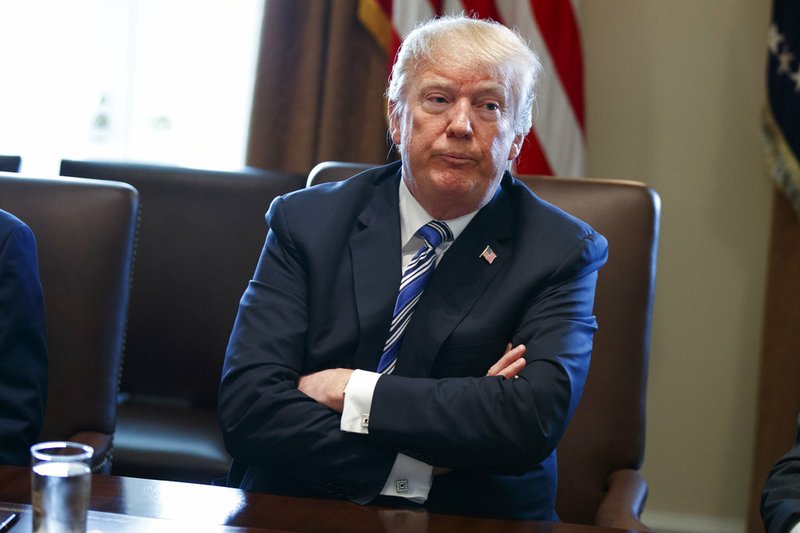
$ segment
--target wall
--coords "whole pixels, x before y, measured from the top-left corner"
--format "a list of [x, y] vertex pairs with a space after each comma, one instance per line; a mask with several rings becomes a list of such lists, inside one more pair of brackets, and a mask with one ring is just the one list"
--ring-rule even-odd
[[766, 175], [759, 135], [759, 113], [765, 97], [766, 32], [772, 3], [766, 0], [586, 0], [580, 4], [586, 78], [588, 169], [591, 176], [641, 179], [657, 190], [663, 199], [662, 228], [651, 349], [646, 456], [643, 471], [651, 487], [644, 520], [660, 531], [726, 532], [745, 531], [755, 422], [756, 390], [762, 320], [771, 184]]

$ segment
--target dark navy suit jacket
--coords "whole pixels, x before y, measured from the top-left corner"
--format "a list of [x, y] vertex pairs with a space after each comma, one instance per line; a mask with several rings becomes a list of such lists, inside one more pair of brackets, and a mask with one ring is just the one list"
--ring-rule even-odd
[[[555, 519], [556, 466], [554, 450], [580, 398], [588, 369], [596, 322], [592, 310], [597, 272], [607, 257], [607, 241], [587, 225], [544, 202], [506, 173], [495, 197], [474, 218], [438, 264], [407, 329], [393, 374], [381, 377], [374, 392], [368, 436], [341, 432], [339, 415], [296, 390], [298, 376], [331, 367], [375, 370], [387, 335], [400, 278], [399, 162], [362, 173], [344, 182], [314, 187], [275, 199], [267, 215], [270, 231], [254, 276], [242, 299], [226, 355], [220, 393], [220, 417], [226, 444], [234, 459], [229, 483], [246, 489], [300, 495], [328, 495], [367, 504], [380, 492], [398, 451], [452, 471], [435, 478], [426, 507], [437, 512], [533, 519]], [[485, 375], [509, 342], [527, 345], [527, 365], [516, 381]], [[498, 257], [491, 264], [480, 255], [488, 244]]]
[[45, 335], [45, 319], [42, 289], [39, 279], [36, 246], [32, 232], [23, 222], [5, 211], [0, 210], [0, 464], [29, 465], [29, 446], [38, 440], [42, 424], [47, 392], [47, 357]]
[[798, 431], [795, 445], [772, 467], [764, 486], [761, 501], [761, 512], [767, 533], [784, 533], [788, 531], [796, 524], [800, 522], [800, 417], [798, 423]]

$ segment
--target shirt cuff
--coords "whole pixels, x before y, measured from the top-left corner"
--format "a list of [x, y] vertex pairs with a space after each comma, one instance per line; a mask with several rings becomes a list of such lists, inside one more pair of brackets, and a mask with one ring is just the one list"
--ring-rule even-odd
[[794, 525], [794, 527], [788, 532], [791, 533], [800, 533], [800, 523], [798, 523]]
[[396, 458], [394, 465], [380, 494], [386, 496], [392, 496], [404, 498], [419, 504], [426, 502], [432, 484], [433, 468], [429, 465], [403, 454], [399, 453]]
[[370, 409], [375, 388], [378, 380], [383, 374], [356, 369], [352, 374], [345, 388], [344, 403], [340, 426], [341, 431], [368, 434]]

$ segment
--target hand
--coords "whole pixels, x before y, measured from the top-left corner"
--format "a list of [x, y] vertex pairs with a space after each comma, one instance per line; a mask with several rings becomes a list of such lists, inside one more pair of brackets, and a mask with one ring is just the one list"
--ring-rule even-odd
[[516, 378], [519, 373], [526, 365], [526, 361], [523, 357], [527, 348], [521, 344], [512, 348], [511, 342], [507, 346], [503, 356], [489, 369], [486, 376], [501, 376], [507, 379]]
[[298, 390], [320, 403], [339, 413], [343, 412], [344, 398], [344, 391], [347, 384], [353, 371], [353, 369], [337, 368], [324, 370], [310, 374], [301, 376], [298, 381]]

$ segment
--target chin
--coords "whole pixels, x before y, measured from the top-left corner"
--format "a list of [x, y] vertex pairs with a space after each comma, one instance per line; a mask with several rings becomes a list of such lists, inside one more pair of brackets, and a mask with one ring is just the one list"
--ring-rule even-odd
[[434, 181], [437, 189], [441, 192], [449, 195], [460, 196], [475, 196], [480, 189], [480, 194], [485, 194], [485, 183], [483, 183], [470, 172], [466, 172], [454, 170], [439, 173], [435, 176]]

